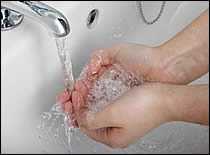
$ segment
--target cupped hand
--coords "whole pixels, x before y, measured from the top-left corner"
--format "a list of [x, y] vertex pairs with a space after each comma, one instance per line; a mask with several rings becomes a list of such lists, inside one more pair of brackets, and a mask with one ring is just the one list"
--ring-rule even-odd
[[170, 81], [172, 83], [178, 83], [180, 82], [174, 74], [169, 74], [172, 72], [165, 72], [165, 61], [168, 59], [163, 59], [163, 53], [157, 48], [149, 47], [141, 45], [135, 44], [131, 44], [128, 43], [124, 44], [116, 45], [110, 48], [97, 50], [93, 53], [87, 66], [80, 79], [75, 82], [73, 90], [66, 90], [59, 95], [58, 95], [57, 99], [61, 104], [65, 112], [71, 114], [71, 124], [78, 128], [78, 124], [77, 120], [76, 115], [81, 115], [81, 110], [84, 105], [86, 108], [85, 100], [91, 87], [95, 80], [103, 74], [106, 69], [114, 64], [118, 64], [123, 67], [126, 71], [131, 72], [138, 77], [143, 77], [144, 81], [149, 82], [155, 81], [162, 82], [166, 82]]
[[[162, 106], [166, 98], [166, 92], [171, 89], [163, 84], [154, 83], [157, 82], [161, 82], [165, 83], [167, 82], [179, 84], [186, 83], [187, 79], [183, 73], [182, 76], [176, 76], [176, 67], [167, 67], [168, 59], [163, 59], [163, 53], [157, 48], [148, 47], [140, 45], [130, 44], [121, 44], [108, 49], [97, 50], [93, 54], [85, 70], [80, 79], [75, 82], [73, 90], [65, 92], [58, 96], [58, 100], [66, 113], [70, 114], [72, 124], [76, 127], [78, 127], [88, 135], [94, 139], [110, 146], [115, 147], [124, 147], [131, 143], [151, 130], [165, 122], [171, 120], [172, 115], [167, 110], [166, 106]], [[115, 103], [108, 106], [101, 113], [91, 114], [88, 110], [88, 106], [86, 102], [87, 96], [94, 82], [113, 64], [118, 64], [123, 67], [126, 71], [131, 72], [136, 76], [144, 78], [145, 84], [131, 90], [118, 99]], [[172, 68], [175, 70], [170, 70]]]
[[80, 129], [90, 137], [97, 141], [105, 144], [113, 148], [123, 148], [133, 143], [138, 139], [142, 137], [150, 131], [164, 123], [168, 122], [174, 119], [172, 113], [170, 113], [166, 105], [163, 105], [167, 102], [166, 96], [170, 87], [157, 83], [148, 83], [138, 87], [134, 88], [126, 93], [118, 99], [112, 104], [109, 104], [105, 109], [100, 112], [94, 113], [87, 111], [85, 117], [81, 115], [78, 119]]

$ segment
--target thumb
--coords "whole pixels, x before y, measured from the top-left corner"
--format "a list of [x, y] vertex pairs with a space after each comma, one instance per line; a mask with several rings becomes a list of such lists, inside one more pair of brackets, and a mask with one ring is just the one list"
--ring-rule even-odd
[[110, 104], [103, 110], [99, 112], [93, 113], [95, 112], [86, 112], [85, 118], [84, 116], [83, 119], [80, 119], [79, 124], [79, 126], [85, 128], [89, 130], [93, 130], [102, 128], [113, 127], [121, 127], [122, 125], [121, 126], [118, 120], [117, 122], [116, 114], [117, 116], [116, 110], [114, 109], [116, 109], [114, 104]]

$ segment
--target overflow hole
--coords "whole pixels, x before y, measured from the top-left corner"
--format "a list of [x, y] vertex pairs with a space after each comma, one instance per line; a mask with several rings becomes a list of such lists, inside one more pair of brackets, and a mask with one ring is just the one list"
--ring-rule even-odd
[[90, 29], [92, 29], [96, 24], [98, 20], [99, 13], [98, 9], [93, 9], [89, 14], [87, 20], [87, 27]]

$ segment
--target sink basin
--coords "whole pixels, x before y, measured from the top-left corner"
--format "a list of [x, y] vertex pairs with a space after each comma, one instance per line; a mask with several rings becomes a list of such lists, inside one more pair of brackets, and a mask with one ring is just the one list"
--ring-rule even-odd
[[[1, 96], [2, 94], [1, 103], [1, 142], [2, 153], [46, 153], [37, 141], [36, 129], [41, 113], [49, 110], [55, 102], [55, 95], [63, 89], [63, 77], [61, 68], [54, 39], [42, 26], [31, 19], [25, 17], [22, 24], [13, 30], [1, 33]], [[95, 49], [107, 47], [120, 42], [129, 42], [142, 44], [152, 46], [157, 46], [167, 41], [182, 30], [205, 10], [208, 8], [208, 2], [184, 2], [178, 1], [170, 2], [166, 2], [166, 6], [163, 14], [158, 22], [149, 26], [143, 22], [139, 13], [139, 9], [135, 1], [130, 1], [96, 2], [92, 1], [88, 2], [70, 1], [46, 1], [46, 3], [59, 10], [68, 18], [71, 27], [71, 31], [68, 37], [68, 48], [71, 53], [74, 71], [74, 75], [77, 77], [83, 67], [87, 62], [91, 52]], [[169, 123], [156, 129], [144, 137], [138, 142], [127, 149], [123, 150], [114, 150], [104, 146], [91, 140], [80, 133], [76, 133], [76, 137], [80, 137], [80, 141], [73, 138], [73, 153], [173, 153], [208, 153], [209, 138], [209, 131], [208, 127], [201, 126], [187, 123]], [[158, 2], [149, 1], [145, 10], [145, 15], [152, 18], [158, 11]], [[88, 15], [93, 9], [97, 9], [99, 13], [93, 27], [87, 27], [87, 21]], [[50, 153], [66, 153], [65, 149], [60, 148], [55, 144], [51, 144], [51, 149]], [[193, 82], [194, 83], [208, 83], [208, 74]]]

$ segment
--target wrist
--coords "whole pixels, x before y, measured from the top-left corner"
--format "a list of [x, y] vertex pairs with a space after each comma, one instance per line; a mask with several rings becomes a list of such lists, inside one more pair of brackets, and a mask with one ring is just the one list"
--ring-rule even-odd
[[[181, 49], [180, 50], [171, 48], [170, 48], [167, 46], [163, 45], [156, 48], [156, 53], [158, 56], [158, 61], [156, 66], [157, 70], [155, 74], [158, 74], [159, 76], [158, 78], [160, 82], [164, 82], [174, 84], [187, 84], [192, 81], [191, 76], [190, 77], [191, 73], [187, 70], [190, 70], [190, 66], [194, 58], [190, 55], [184, 54], [184, 52], [188, 52], [187, 50]], [[178, 53], [177, 50], [179, 51]]]
[[169, 117], [169, 121], [180, 121], [196, 123], [203, 124], [208, 124], [208, 97], [209, 99], [208, 92], [208, 85], [185, 86], [181, 85], [169, 85], [167, 96], [166, 94], [164, 98], [165, 98], [165, 104], [166, 110], [168, 111]]
[[172, 102], [175, 100], [171, 99], [171, 95], [173, 91], [171, 87], [173, 85], [168, 84], [158, 83], [145, 83], [144, 86], [145, 88], [145, 86], [150, 90], [148, 94], [144, 94], [147, 95], [147, 99], [149, 97], [151, 100], [153, 112], [152, 112], [153, 114], [159, 122], [161, 124], [177, 120], [177, 118], [176, 114], [175, 114], [172, 106], [170, 106], [174, 104]]
[[173, 109], [175, 108], [172, 106], [176, 103], [173, 102], [176, 102], [176, 97], [175, 100], [173, 96], [175, 91], [175, 86], [170, 84], [163, 84], [159, 83], [160, 87], [159, 93], [161, 93], [161, 99], [159, 104], [160, 110], [160, 115], [162, 115], [163, 121], [165, 123], [179, 120], [179, 118], [177, 116], [177, 111]]

